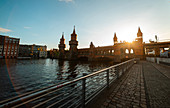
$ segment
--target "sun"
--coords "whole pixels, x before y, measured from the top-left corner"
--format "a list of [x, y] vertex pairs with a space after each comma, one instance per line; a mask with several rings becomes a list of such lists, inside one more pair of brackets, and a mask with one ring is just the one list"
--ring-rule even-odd
[[116, 34], [119, 42], [122, 41], [123, 42], [124, 41], [129, 42], [133, 42], [137, 36], [137, 31], [138, 33], [137, 29], [139, 28], [131, 27], [126, 27], [128, 28], [124, 28], [117, 31]]

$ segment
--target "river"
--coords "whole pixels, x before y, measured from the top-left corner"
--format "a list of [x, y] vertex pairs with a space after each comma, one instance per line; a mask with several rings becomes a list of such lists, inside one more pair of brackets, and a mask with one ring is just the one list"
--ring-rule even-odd
[[42, 88], [56, 84], [70, 80], [74, 79], [78, 77], [81, 77], [83, 73], [87, 73], [88, 74], [99, 70], [105, 68], [114, 64], [113, 62], [98, 62], [78, 61], [63, 61], [55, 59], [54, 60], [48, 59], [38, 59], [28, 60], [4, 59], [0, 59], [0, 101], [16, 96], [19, 94], [25, 93], [34, 90]]

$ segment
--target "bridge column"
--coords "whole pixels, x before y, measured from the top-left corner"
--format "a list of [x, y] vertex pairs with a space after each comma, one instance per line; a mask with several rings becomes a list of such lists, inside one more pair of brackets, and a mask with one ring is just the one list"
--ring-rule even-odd
[[157, 47], [153, 49], [155, 50], [155, 55], [156, 57], [160, 56], [160, 49], [161, 48]]

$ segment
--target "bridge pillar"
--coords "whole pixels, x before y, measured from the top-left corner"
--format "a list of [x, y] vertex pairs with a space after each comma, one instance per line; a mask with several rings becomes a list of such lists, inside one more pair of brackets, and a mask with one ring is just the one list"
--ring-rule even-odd
[[158, 47], [154, 48], [155, 52], [155, 56], [158, 57], [160, 56], [160, 49], [161, 48]]

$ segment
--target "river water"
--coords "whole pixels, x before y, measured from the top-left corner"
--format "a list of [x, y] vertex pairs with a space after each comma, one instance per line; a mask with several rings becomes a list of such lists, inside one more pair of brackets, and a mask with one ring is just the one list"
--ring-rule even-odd
[[98, 62], [78, 61], [63, 61], [55, 59], [54, 60], [48, 59], [40, 59], [28, 60], [4, 59], [0, 59], [0, 101], [16, 96], [19, 94], [25, 93], [34, 90], [42, 88], [56, 84], [70, 80], [74, 79], [78, 77], [81, 77], [83, 73], [87, 73], [88, 74], [102, 69], [112, 65], [115, 63], [111, 62]]

